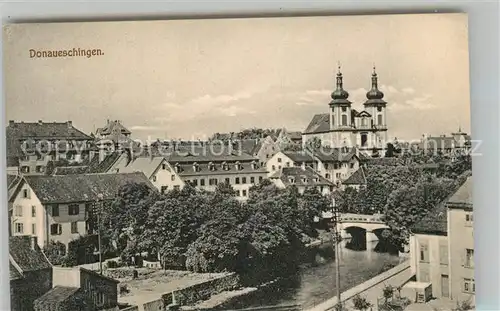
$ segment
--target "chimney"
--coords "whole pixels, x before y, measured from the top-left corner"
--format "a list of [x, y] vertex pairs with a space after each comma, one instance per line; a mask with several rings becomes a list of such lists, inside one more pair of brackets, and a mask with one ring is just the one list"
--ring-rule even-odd
[[37, 244], [38, 244], [37, 241], [37, 236], [31, 236], [30, 239], [30, 243], [31, 241], [30, 245], [32, 250], [36, 250]]
[[43, 124], [42, 120], [38, 120], [38, 124], [41, 125]]
[[[67, 121], [68, 128], [71, 128], [72, 126], [72, 121]], [[41, 122], [40, 120], [39, 122]]]
[[10, 127], [14, 127], [15, 123], [15, 121], [13, 120], [9, 120], [9, 125]]
[[107, 124], [109, 125], [110, 124], [110, 120], [108, 118], [107, 120]]

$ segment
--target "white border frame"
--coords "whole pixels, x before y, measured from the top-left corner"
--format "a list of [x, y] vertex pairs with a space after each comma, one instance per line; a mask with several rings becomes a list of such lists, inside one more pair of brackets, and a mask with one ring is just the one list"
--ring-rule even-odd
[[[0, 2], [0, 14], [3, 24], [17, 22], [80, 21], [101, 20], [129, 20], [214, 17], [316, 15], [341, 15], [395, 13], [465, 12], [469, 14], [469, 36], [472, 130], [472, 139], [483, 141], [476, 153], [482, 154], [473, 158], [475, 221], [476, 240], [475, 245], [476, 260], [475, 279], [477, 287], [476, 298], [476, 310], [500, 310], [499, 235], [500, 208], [499, 161], [499, 89], [499, 2], [494, 0], [464, 1], [434, 1], [430, 0], [412, 1], [372, 1], [368, 0], [336, 1], [299, 0], [291, 1], [193, 1], [171, 0], [167, 2], [117, 1], [100, 2], [92, 1], [85, 2], [57, 1], [48, 2], [32, 1], [6, 3]], [[7, 226], [5, 222], [0, 231], [0, 299], [0, 311], [10, 310], [10, 303]], [[0, 166], [6, 169], [5, 139], [0, 139]], [[4, 203], [7, 196], [5, 172], [1, 177], [0, 193]], [[0, 131], [0, 137], [5, 137], [5, 107], [2, 95], [2, 117]], [[5, 202], [0, 210], [0, 219], [8, 219], [7, 210]]]

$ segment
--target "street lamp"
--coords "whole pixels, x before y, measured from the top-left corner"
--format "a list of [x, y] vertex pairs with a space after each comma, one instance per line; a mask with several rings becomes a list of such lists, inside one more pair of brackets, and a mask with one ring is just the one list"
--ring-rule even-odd
[[341, 302], [340, 279], [340, 253], [339, 249], [340, 243], [340, 235], [338, 231], [338, 220], [339, 222], [338, 209], [334, 197], [332, 197], [332, 212], [333, 216], [332, 217], [334, 225], [333, 235], [334, 249], [335, 253], [336, 273], [336, 282], [337, 306], [336, 304], [337, 310], [341, 310]]
[[101, 236], [101, 214], [103, 195], [98, 193], [97, 198], [97, 202], [98, 204], [96, 213], [97, 215], [98, 236], [98, 243], [99, 263], [99, 270], [101, 275], [103, 274], [102, 259], [102, 255]]

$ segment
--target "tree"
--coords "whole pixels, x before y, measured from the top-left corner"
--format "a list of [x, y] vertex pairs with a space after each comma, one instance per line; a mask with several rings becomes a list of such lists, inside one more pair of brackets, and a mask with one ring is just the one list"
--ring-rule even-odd
[[322, 142], [320, 138], [316, 136], [313, 137], [306, 141], [306, 148], [313, 150], [321, 148], [322, 144]]
[[355, 309], [357, 310], [361, 310], [363, 311], [368, 309], [373, 306], [372, 305], [370, 302], [369, 303], [365, 297], [361, 297], [358, 293], [357, 295], [353, 297], [353, 304]]
[[58, 241], [50, 241], [47, 246], [44, 247], [43, 251], [47, 258], [53, 266], [54, 265], [59, 265], [63, 263], [64, 258], [66, 255], [66, 245]]
[[334, 192], [333, 195], [336, 205], [340, 212], [345, 213], [368, 214], [366, 213], [370, 213], [364, 209], [364, 206], [360, 200], [360, 192], [356, 189], [352, 187], [347, 187], [341, 191], [340, 189]]

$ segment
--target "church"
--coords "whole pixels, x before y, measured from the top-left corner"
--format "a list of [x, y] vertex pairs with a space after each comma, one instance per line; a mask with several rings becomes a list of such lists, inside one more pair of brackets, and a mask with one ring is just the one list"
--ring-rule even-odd
[[305, 146], [310, 139], [320, 139], [322, 146], [337, 147], [356, 147], [362, 152], [368, 155], [374, 155], [384, 148], [387, 141], [386, 107], [388, 103], [384, 99], [384, 94], [378, 88], [378, 77], [374, 66], [371, 79], [372, 83], [371, 89], [366, 94], [366, 100], [363, 104], [364, 110], [358, 111], [352, 108], [352, 102], [348, 100], [349, 94], [343, 87], [343, 78], [339, 65], [336, 81], [336, 90], [331, 93], [331, 100], [329, 104], [329, 113], [314, 115], [306, 129], [302, 134], [302, 141]]

